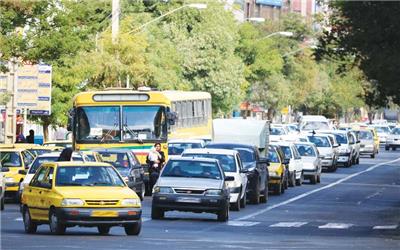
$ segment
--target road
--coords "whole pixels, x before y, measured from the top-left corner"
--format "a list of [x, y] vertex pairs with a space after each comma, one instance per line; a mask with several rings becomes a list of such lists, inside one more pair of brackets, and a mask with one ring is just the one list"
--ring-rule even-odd
[[153, 222], [150, 218], [151, 199], [147, 196], [143, 204], [144, 220], [141, 236], [126, 236], [122, 228], [115, 227], [111, 229], [109, 236], [99, 236], [96, 228], [68, 228], [66, 236], [52, 236], [47, 225], [38, 226], [38, 234], [32, 235], [24, 234], [23, 223], [16, 204], [7, 204], [1, 215], [1, 249], [94, 249], [98, 250], [107, 249], [259, 249], [400, 249], [400, 152], [382, 150], [376, 159], [362, 158], [361, 164], [350, 168], [339, 168], [336, 173], [323, 173], [321, 185], [304, 184], [299, 187], [290, 188], [281, 196], [271, 196], [267, 204], [250, 205], [238, 212], [231, 212], [229, 223], [216, 222], [216, 215], [173, 212], [166, 213], [166, 219]]

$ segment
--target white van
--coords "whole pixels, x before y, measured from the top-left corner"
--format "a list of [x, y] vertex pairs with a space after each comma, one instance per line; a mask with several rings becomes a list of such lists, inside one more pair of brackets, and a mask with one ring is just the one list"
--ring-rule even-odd
[[303, 131], [323, 130], [329, 130], [331, 129], [329, 120], [324, 116], [316, 115], [305, 115], [301, 117], [300, 122], [300, 130]]

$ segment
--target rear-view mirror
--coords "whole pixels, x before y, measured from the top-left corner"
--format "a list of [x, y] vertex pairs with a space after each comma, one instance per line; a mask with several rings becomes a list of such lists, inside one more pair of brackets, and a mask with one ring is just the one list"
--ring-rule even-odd
[[10, 171], [8, 167], [2, 167], [1, 170], [1, 172], [9, 172]]
[[226, 176], [224, 180], [227, 181], [234, 181], [234, 177], [232, 176]]

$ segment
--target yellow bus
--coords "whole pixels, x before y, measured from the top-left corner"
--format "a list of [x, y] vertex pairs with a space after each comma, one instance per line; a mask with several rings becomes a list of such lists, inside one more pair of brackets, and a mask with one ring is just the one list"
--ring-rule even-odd
[[73, 101], [73, 108], [70, 113], [69, 129], [72, 133], [73, 146], [75, 150], [88, 150], [100, 148], [118, 149], [117, 148], [132, 149], [142, 164], [145, 164], [147, 154], [156, 142], [160, 142], [167, 158], [168, 154], [167, 140], [171, 139], [186, 138], [194, 138], [211, 139], [212, 133], [211, 95], [206, 92], [182, 91], [163, 91], [118, 89], [101, 91], [83, 92], [76, 95]]

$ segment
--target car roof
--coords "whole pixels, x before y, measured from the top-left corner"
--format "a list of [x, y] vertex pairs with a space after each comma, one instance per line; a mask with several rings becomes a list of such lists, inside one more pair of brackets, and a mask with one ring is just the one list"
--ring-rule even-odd
[[204, 140], [200, 139], [171, 139], [173, 140], [169, 140], [168, 143], [204, 143]]
[[80, 162], [68, 161], [64, 161], [60, 162], [47, 162], [42, 164], [42, 165], [46, 166], [69, 167], [74, 167], [79, 166], [83, 167], [87, 166], [88, 167], [99, 167], [112, 166], [112, 165], [108, 163], [98, 162], [84, 162], [78, 161]]
[[196, 157], [180, 156], [174, 156], [174, 157], [169, 159], [169, 161], [192, 161], [203, 162], [218, 163], [218, 161], [217, 159], [209, 158]]
[[231, 146], [237, 148], [253, 148], [257, 147], [249, 144], [232, 143], [224, 143], [220, 142], [222, 143], [210, 143], [205, 146], [207, 148], [211, 146], [222, 146], [226, 145], [227, 146]]
[[281, 146], [291, 146], [295, 144], [292, 142], [284, 141], [280, 141], [278, 142], [274, 142], [271, 144], [275, 144]]
[[[56, 157], [60, 156], [61, 152], [62, 151], [58, 151], [54, 152], [51, 152], [42, 154], [37, 156], [36, 158], [54, 157]], [[81, 156], [82, 155], [78, 152], [73, 152], [72, 154], [72, 158], [73, 157]]]
[[222, 149], [206, 148], [203, 148], [199, 149], [187, 149], [182, 153], [185, 154], [211, 154], [228, 155], [233, 155], [239, 152], [235, 151], [237, 150]]

